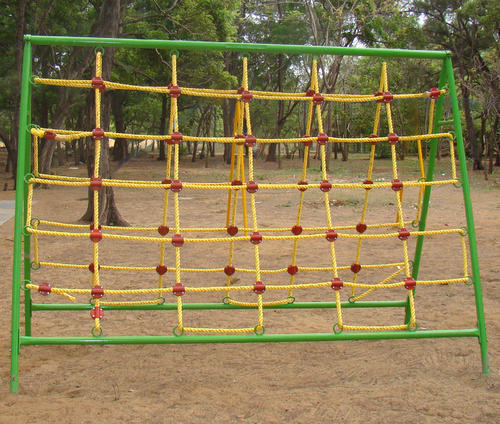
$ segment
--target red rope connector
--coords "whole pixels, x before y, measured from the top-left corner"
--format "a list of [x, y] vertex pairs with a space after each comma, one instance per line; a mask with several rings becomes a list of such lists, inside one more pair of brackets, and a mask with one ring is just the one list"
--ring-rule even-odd
[[177, 98], [179, 97], [181, 93], [181, 89], [177, 86], [174, 86], [172, 83], [168, 85], [170, 97]]
[[398, 238], [403, 241], [408, 239], [409, 235], [410, 237], [410, 232], [404, 228], [400, 228], [399, 231]]
[[156, 268], [156, 272], [160, 275], [164, 275], [167, 271], [167, 267], [164, 265], [158, 265]]
[[94, 191], [99, 191], [102, 186], [102, 178], [100, 177], [91, 177], [90, 180], [90, 188]]
[[321, 145], [325, 145], [328, 141], [329, 140], [328, 136], [324, 133], [319, 133], [317, 139], [318, 144]]
[[365, 232], [367, 228], [367, 225], [363, 223], [358, 223], [356, 226], [356, 231], [361, 234]]
[[178, 144], [183, 140], [183, 134], [177, 131], [175, 131], [170, 135], [170, 139], [168, 141], [167, 139], [167, 144], [173, 145]]
[[[312, 143], [312, 141], [310, 140], [307, 140], [303, 141], [304, 146], [306, 147], [310, 147]], [[308, 136], [304, 135], [303, 138], [310, 138], [310, 136]]]
[[263, 238], [262, 239], [262, 235], [258, 232], [253, 232], [250, 237], [250, 239], [251, 243], [257, 245], [261, 243]]
[[390, 133], [388, 136], [388, 140], [391, 145], [395, 145], [398, 141], [399, 140], [399, 136], [398, 135], [394, 133]]
[[175, 180], [171, 183], [171, 187], [170, 187], [173, 192], [179, 193], [182, 189], [182, 182], [181, 184], [180, 180]]
[[90, 238], [92, 242], [96, 243], [102, 240], [102, 234], [101, 230], [95, 229], [93, 229], [90, 233]]
[[258, 184], [253, 181], [249, 181], [246, 188], [247, 192], [252, 193], [256, 193], [258, 189]]
[[238, 232], [238, 227], [232, 225], [227, 227], [227, 233], [231, 236], [233, 236], [237, 234]]
[[[95, 271], [95, 267], [93, 262], [91, 262], [88, 266], [89, 271], [92, 273], [96, 272]], [[98, 268], [99, 272], [101, 268], [100, 264], [99, 263]]]
[[45, 138], [47, 140], [55, 140], [55, 139], [57, 135], [54, 131], [46, 130], [44, 133], [43, 138]]
[[404, 284], [405, 282], [404, 287], [409, 290], [410, 290], [414, 289], [416, 285], [416, 281], [412, 278], [411, 277], [407, 277], [406, 279], [405, 277]]
[[244, 102], [248, 103], [252, 100], [253, 96], [253, 94], [251, 92], [247, 91], [243, 91], [241, 94], [241, 100]]
[[356, 263], [353, 263], [350, 268], [353, 273], [358, 273], [361, 269], [361, 265]]
[[393, 99], [393, 95], [389, 92], [384, 92], [383, 95], [383, 102], [387, 104], [388, 103], [390, 103]]
[[176, 234], [172, 236], [171, 242], [174, 247], [179, 247], [183, 246], [184, 242], [184, 240], [183, 236], [179, 234]]
[[[89, 226], [90, 230], [93, 230], [94, 228], [94, 223], [91, 223]], [[98, 227], [99, 230], [103, 229], [102, 228], [101, 224], [99, 224]]]
[[311, 88], [307, 90], [305, 94], [307, 98], [308, 97], [313, 97], [315, 93], [315, 90]]
[[[373, 183], [373, 181], [368, 179], [364, 180], [362, 184], [368, 185], [372, 185]], [[366, 190], [370, 190], [372, 188], [370, 187], [365, 187]]]
[[92, 131], [92, 138], [95, 140], [101, 140], [104, 136], [104, 131], [100, 128], [94, 128]]
[[173, 182], [172, 181], [171, 179], [165, 179], [161, 181], [162, 184], [169, 185]]
[[[306, 181], [298, 181], [297, 185], [303, 185], [307, 186], [308, 184], [308, 182]], [[303, 187], [297, 189], [302, 192], [303, 192], [307, 190], [307, 187], [305, 187], [301, 188]]]
[[182, 283], [178, 282], [172, 287], [172, 291], [174, 295], [179, 296], [181, 296], [185, 294], [185, 288]]
[[336, 277], [332, 280], [331, 281], [331, 288], [335, 290], [339, 290], [342, 288], [344, 283], [343, 282], [340, 278]]
[[255, 146], [256, 142], [256, 137], [253, 135], [250, 134], [245, 137], [245, 144], [247, 147], [251, 147]]
[[43, 295], [44, 296], [48, 296], [51, 292], [51, 285], [47, 282], [45, 282], [40, 284], [38, 290], [39, 294]]
[[232, 186], [240, 186], [242, 185], [242, 181], [240, 180], [233, 180], [231, 183]]
[[320, 190], [325, 193], [330, 191], [332, 187], [332, 184], [327, 180], [323, 180], [320, 184]]
[[[383, 93], [379, 91], [380, 92], [376, 92], [374, 95], [374, 97], [379, 97], [383, 96]], [[377, 100], [376, 99], [377, 103], [381, 103], [383, 102], [383, 98], [378, 99]]]
[[313, 96], [313, 103], [316, 105], [321, 105], [323, 103], [324, 99], [324, 97], [319, 93], [315, 93]]
[[257, 294], [263, 294], [266, 289], [266, 286], [261, 281], [257, 281], [254, 285], [253, 287], [253, 291]]
[[291, 275], [293, 275], [297, 274], [298, 270], [298, 266], [296, 265], [289, 265], [287, 269], [287, 272]]
[[430, 98], [435, 100], [438, 99], [441, 94], [441, 90], [435, 87], [434, 87], [429, 90], [429, 96]]
[[157, 230], [160, 235], [164, 236], [169, 233], [169, 228], [168, 226], [160, 225]]
[[240, 146], [240, 145], [244, 145], [244, 141], [242, 141], [245, 137], [245, 135], [243, 134], [237, 134], [234, 138], [241, 140], [241, 141], [237, 141], [236, 144]]
[[102, 298], [104, 295], [104, 291], [103, 287], [99, 285], [96, 285], [91, 288], [91, 295], [93, 299]]
[[236, 270], [235, 269], [233, 266], [227, 265], [224, 269], [224, 273], [228, 276], [230, 276], [234, 274]]
[[400, 191], [402, 189], [403, 185], [403, 184], [399, 179], [395, 179], [393, 180], [392, 181], [392, 187], [391, 185], [392, 190], [396, 191]]
[[90, 314], [91, 318], [94, 319], [98, 318], [101, 319], [103, 318], [104, 314], [103, 310], [98, 306], [95, 306], [95, 307], [91, 309]]
[[329, 242], [333, 242], [338, 238], [338, 234], [335, 230], [331, 229], [330, 229], [326, 231], [326, 238]]
[[303, 230], [302, 226], [298, 225], [294, 225], [293, 227], [292, 225], [291, 232], [295, 235], [299, 235], [301, 234]]
[[106, 87], [102, 78], [100, 77], [93, 77], [91, 81], [91, 82], [93, 89], [97, 89], [101, 92], [103, 92], [106, 88]]
[[[379, 136], [376, 134], [372, 134], [368, 137], [371, 138], [376, 138]], [[372, 141], [371, 144], [376, 146], [377, 142], [376, 141]]]

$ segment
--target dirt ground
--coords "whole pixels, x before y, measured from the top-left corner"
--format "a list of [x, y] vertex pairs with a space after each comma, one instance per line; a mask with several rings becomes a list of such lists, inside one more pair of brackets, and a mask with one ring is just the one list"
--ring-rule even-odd
[[[33, 346], [21, 348], [19, 395], [9, 394], [10, 296], [13, 235], [13, 218], [0, 227], [0, 260], [5, 290], [1, 301], [0, 350], [0, 423], [235, 423], [337, 423], [500, 423], [499, 332], [500, 213], [500, 179], [498, 174], [485, 181], [482, 174], [474, 174], [471, 181], [488, 333], [491, 374], [482, 375], [478, 342], [472, 338], [263, 344], [92, 346]], [[473, 289], [461, 283], [418, 288], [415, 300], [419, 329], [470, 328], [476, 326]], [[176, 324], [176, 312], [107, 312], [103, 324], [105, 335], [169, 335]], [[455, 235], [426, 237], [420, 279], [455, 278], [461, 276], [460, 238]], [[76, 223], [86, 208], [86, 188], [58, 188], [35, 191], [34, 216]], [[180, 198], [183, 227], [207, 226], [224, 226], [226, 193], [184, 189]], [[336, 321], [335, 310], [265, 311], [266, 333], [329, 332]], [[156, 190], [119, 190], [116, 194], [120, 211], [131, 225], [157, 226], [161, 218], [162, 194]], [[299, 198], [296, 191], [261, 191], [257, 194], [257, 213], [261, 227], [292, 226]], [[92, 324], [88, 311], [76, 312], [34, 312], [33, 335], [88, 335]], [[429, 228], [459, 228], [465, 224], [462, 191], [451, 186], [433, 188]], [[101, 263], [156, 266], [159, 257], [158, 244], [102, 240]], [[92, 256], [88, 239], [44, 239], [40, 243], [41, 259], [88, 264]], [[255, 311], [205, 311], [185, 313], [185, 326], [254, 326], [257, 318]], [[332, 190], [330, 197], [335, 225], [358, 223], [364, 190]], [[183, 264], [194, 267], [225, 266], [228, 246], [223, 242], [213, 246], [197, 243], [182, 248]], [[89, 270], [62, 270], [43, 267], [32, 275], [33, 283], [48, 280], [60, 287], [89, 287]], [[401, 261], [401, 241], [386, 239], [363, 244], [361, 264]], [[402, 324], [403, 310], [387, 308], [380, 310], [344, 310], [345, 324]], [[115, 173], [116, 178], [162, 180], [163, 164], [146, 156], [132, 159]], [[390, 189], [371, 191], [367, 223], [391, 222], [395, 218], [394, 193]], [[188, 158], [182, 165], [182, 181], [224, 181], [228, 170], [217, 157], [204, 169], [202, 161], [192, 165]], [[155, 287], [155, 273], [103, 272], [101, 276], [105, 288]], [[274, 164], [257, 163], [256, 181], [293, 182], [300, 180], [299, 161], [284, 161], [281, 170]], [[262, 267], [271, 269], [286, 267], [290, 264], [291, 241], [262, 243]], [[325, 239], [300, 242], [298, 260], [301, 266], [328, 265], [329, 253]], [[347, 163], [333, 161], [330, 181], [363, 181], [368, 161], [359, 155]], [[306, 193], [303, 225], [325, 225], [325, 216], [320, 195], [309, 189]], [[339, 265], [349, 265], [353, 262], [355, 243], [345, 239], [338, 247]], [[209, 285], [225, 281], [211, 274], [184, 274], [185, 284]], [[295, 291], [296, 301], [334, 299], [330, 291]], [[405, 220], [414, 218], [417, 190], [406, 189], [404, 195]], [[238, 266], [253, 267], [251, 246], [237, 246]], [[414, 158], [400, 163], [402, 179], [417, 179], [417, 167]], [[369, 299], [403, 299], [406, 293], [403, 288], [375, 292]], [[391, 180], [389, 161], [377, 160], [375, 181]], [[329, 280], [328, 273], [309, 272], [300, 277], [307, 282]], [[372, 282], [384, 277], [384, 272], [361, 271], [360, 277]], [[253, 274], [235, 275], [233, 284], [252, 284]], [[448, 164], [444, 161], [437, 166], [438, 178], [449, 178]], [[318, 163], [311, 162], [309, 182], [319, 180]], [[55, 170], [66, 175], [84, 175], [85, 168]], [[220, 301], [220, 297], [192, 295], [189, 301]], [[66, 302], [52, 294], [48, 300], [34, 293], [35, 302]], [[284, 282], [283, 274], [266, 276], [266, 282]], [[14, 199], [14, 191], [0, 192], [0, 200]], [[342, 271], [342, 279], [352, 280], [351, 271]], [[350, 293], [344, 287], [341, 299], [346, 300]], [[172, 273], [167, 273], [167, 281], [172, 282]]]

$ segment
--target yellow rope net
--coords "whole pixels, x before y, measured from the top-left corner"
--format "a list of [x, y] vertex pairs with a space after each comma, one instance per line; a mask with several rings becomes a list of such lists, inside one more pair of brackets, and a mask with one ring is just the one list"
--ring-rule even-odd
[[[416, 324], [414, 289], [416, 285], [433, 285], [468, 282], [466, 235], [463, 229], [416, 231], [405, 229], [420, 218], [424, 190], [427, 186], [457, 183], [453, 139], [450, 133], [432, 134], [435, 101], [445, 90], [436, 89], [416, 94], [390, 94], [386, 66], [383, 62], [378, 92], [374, 95], [320, 94], [317, 62], [313, 60], [310, 89], [305, 93], [250, 91], [247, 58], [243, 58], [242, 84], [238, 90], [221, 90], [179, 87], [177, 80], [177, 55], [172, 55], [172, 83], [166, 87], [149, 87], [115, 83], [102, 80], [102, 52], [96, 52], [95, 77], [91, 80], [70, 80], [35, 78], [34, 83], [50, 85], [93, 89], [95, 102], [95, 128], [91, 131], [75, 131], [46, 128], [33, 128], [33, 175], [29, 178], [26, 229], [33, 237], [33, 266], [74, 269], [89, 269], [92, 273], [91, 286], [87, 289], [54, 287], [47, 283], [36, 284], [29, 282], [25, 287], [45, 294], [54, 293], [74, 302], [76, 295], [91, 295], [94, 306], [91, 312], [95, 331], [101, 332], [102, 306], [160, 304], [167, 293], [176, 295], [177, 309], [177, 333], [260, 333], [264, 331], [264, 310], [266, 306], [293, 303], [295, 291], [319, 289], [325, 299], [334, 298], [336, 303], [336, 331], [355, 330], [380, 331], [414, 329]], [[169, 94], [171, 99], [168, 134], [160, 135], [115, 133], [101, 130], [101, 96], [104, 89], [129, 90]], [[168, 144], [165, 177], [162, 181], [125, 180], [100, 178], [101, 141], [104, 137], [115, 138], [162, 140]], [[100, 190], [104, 187], [163, 190], [163, 211], [159, 227], [118, 227], [99, 224]], [[463, 277], [437, 280], [412, 280], [408, 249], [408, 237], [454, 234], [460, 237], [463, 262]], [[33, 184], [81, 187], [91, 187], [95, 221], [89, 226], [32, 218]], [[233, 137], [196, 137], [181, 134], [179, 126], [178, 103], [180, 95], [236, 100]], [[381, 289], [407, 288], [410, 322], [396, 325], [354, 325], [343, 323], [341, 292], [344, 287], [349, 288], [349, 301], [356, 302]], [[276, 139], [256, 137], [253, 132], [250, 106], [253, 99], [303, 101], [307, 105], [306, 128], [304, 137]], [[221, 293], [226, 303], [247, 307], [257, 312], [255, 325], [239, 328], [189, 327], [184, 325], [183, 298], [192, 293]], [[180, 181], [180, 141], [231, 143], [229, 181], [222, 183], [204, 183]], [[40, 140], [68, 142], [90, 136], [94, 141], [94, 170], [91, 179], [39, 173], [38, 156]], [[284, 184], [257, 182], [252, 154], [245, 155], [245, 146], [251, 149], [257, 143], [301, 143], [304, 147], [301, 181]], [[332, 137], [325, 134], [322, 112], [325, 102], [375, 102], [376, 107], [372, 133], [369, 137], [353, 138]], [[185, 228], [181, 226], [180, 189], [227, 190], [227, 209], [224, 227]], [[370, 145], [368, 168], [365, 181], [354, 183], [329, 181], [326, 160], [328, 143], [366, 143]], [[262, 228], [259, 224], [256, 204], [257, 192], [261, 190], [297, 190], [300, 195], [294, 227]], [[124, 240], [159, 244], [158, 266], [120, 266], [101, 263], [99, 256], [99, 242], [103, 239]], [[42, 261], [39, 256], [39, 240], [41, 236], [91, 239], [92, 261], [91, 265]], [[427, 133], [413, 136], [399, 136], [395, 134], [391, 106], [392, 99], [420, 99], [429, 100], [429, 120]], [[425, 181], [422, 142], [433, 138], [448, 139], [450, 148], [451, 180]], [[180, 257], [185, 243], [225, 243], [229, 246], [227, 266], [212, 268], [191, 268], [184, 265]], [[332, 189], [364, 189], [364, 198], [359, 222], [354, 225], [335, 225], [332, 217], [330, 193]], [[369, 239], [400, 239], [402, 252], [401, 260], [391, 263], [361, 264], [363, 241]], [[106, 270], [157, 273], [157, 286], [151, 288], [109, 289], [102, 283], [101, 272]], [[374, 189], [393, 189], [397, 214], [395, 221], [378, 224], [366, 224], [369, 197]], [[288, 267], [269, 269], [261, 267], [261, 243], [270, 240], [289, 240], [292, 244], [292, 256]], [[420, 180], [415, 181], [399, 180], [396, 146], [398, 142], [417, 142]], [[328, 244], [329, 266], [301, 266], [298, 254], [300, 241], [326, 238]], [[326, 222], [321, 226], [302, 227], [305, 191], [320, 189]], [[392, 182], [373, 182], [375, 151], [377, 143], [389, 143], [391, 151]], [[225, 284], [203, 287], [184, 285], [184, 273], [212, 273], [225, 276]], [[404, 221], [403, 206], [403, 189], [415, 186], [419, 191], [415, 221]], [[336, 244], [343, 239], [352, 239], [357, 242], [352, 265], [338, 265]], [[308, 183], [308, 159], [312, 143], [317, 143], [321, 165], [321, 182]], [[237, 243], [253, 244], [253, 268], [238, 267]], [[359, 282], [361, 269], [387, 269], [388, 275], [380, 281], [368, 283]], [[303, 283], [296, 280], [301, 273], [312, 271], [328, 272], [332, 278], [323, 282]], [[255, 274], [254, 285], [232, 285], [234, 273]], [[265, 284], [266, 274], [288, 275], [288, 281], [280, 284]], [[389, 136], [379, 136], [379, 130], [384, 108]], [[166, 266], [171, 243], [174, 250], [175, 266]], [[237, 298], [238, 293], [253, 293], [256, 298], [251, 302]], [[342, 281], [338, 272], [351, 270], [352, 281]], [[275, 291], [283, 293], [280, 299], [266, 300], [266, 295]], [[134, 300], [107, 300], [126, 295], [139, 296]], [[169, 202], [173, 202], [173, 220], [168, 216]], [[166, 275], [175, 275], [174, 284], [167, 284]], [[214, 237], [198, 237], [206, 233], [220, 233]], [[237, 222], [241, 215], [243, 226], [238, 229]], [[160, 235], [133, 235], [153, 232]], [[312, 135], [313, 128], [317, 128], [318, 134]], [[195, 237], [184, 237], [192, 232]]]

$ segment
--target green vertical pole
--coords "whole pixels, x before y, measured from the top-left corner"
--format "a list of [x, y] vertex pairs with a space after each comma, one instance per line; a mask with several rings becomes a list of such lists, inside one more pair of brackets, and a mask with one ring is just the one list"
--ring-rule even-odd
[[[431, 139], [430, 144], [429, 157], [427, 167], [426, 181], [433, 181], [435, 164], [437, 154], [438, 140], [436, 139]], [[422, 204], [422, 209], [419, 222], [419, 231], [425, 231], [432, 185], [425, 188]], [[411, 277], [417, 280], [418, 276], [424, 240], [424, 236], [418, 236], [416, 246]], [[436, 104], [433, 130], [432, 128], [433, 133], [439, 132], [440, 125], [439, 121], [441, 120], [443, 107], [444, 97], [440, 96], [437, 100]], [[438, 88], [441, 89], [445, 88], [447, 78], [444, 60], [443, 62], [438, 83]], [[405, 323], [410, 322], [410, 316], [409, 299], [405, 309]]]
[[20, 300], [21, 278], [22, 235], [24, 226], [23, 217], [26, 186], [24, 179], [26, 169], [25, 164], [25, 160], [27, 144], [27, 136], [28, 124], [27, 126], [29, 99], [29, 87], [31, 75], [31, 63], [32, 59], [31, 42], [27, 40], [24, 47], [22, 73], [20, 111], [19, 121], [18, 154], [16, 185], [16, 198], [15, 217], [14, 240], [13, 265], [12, 306], [11, 331], [11, 359], [10, 382], [10, 391], [14, 393], [18, 391], [19, 352], [20, 346], [19, 341], [20, 331]]
[[469, 242], [470, 255], [472, 270], [472, 278], [474, 289], [477, 319], [477, 325], [479, 332], [479, 339], [481, 354], [483, 373], [489, 374], [489, 362], [487, 350], [487, 340], [484, 311], [481, 282], [480, 279], [478, 255], [472, 205], [470, 195], [470, 187], [468, 177], [467, 165], [463, 141], [460, 115], [455, 83], [451, 58], [447, 57], [444, 61], [447, 75], [450, 95], [457, 148], [457, 152], [460, 165], [461, 183], [462, 185]]

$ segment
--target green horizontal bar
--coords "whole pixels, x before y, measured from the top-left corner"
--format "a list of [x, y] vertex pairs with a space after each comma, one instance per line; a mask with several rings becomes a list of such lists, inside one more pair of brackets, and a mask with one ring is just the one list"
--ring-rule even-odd
[[247, 343], [270, 342], [305, 342], [378, 339], [408, 339], [462, 337], [479, 337], [479, 329], [457, 329], [455, 330], [439, 330], [384, 332], [348, 333], [316, 333], [294, 334], [233, 335], [179, 336], [126, 336], [94, 337], [44, 337], [20, 336], [20, 345], [68, 345], [91, 344], [97, 345], [120, 344], [188, 344], [211, 343]]
[[[166, 304], [144, 305], [103, 305], [102, 310], [177, 310], [177, 303], [164, 303]], [[336, 302], [295, 302], [287, 304], [264, 306], [265, 309], [303, 309], [326, 308], [336, 308]], [[203, 310], [246, 309], [256, 309], [256, 307], [249, 307], [238, 305], [219, 303], [183, 303], [183, 310]], [[342, 308], [361, 308], [384, 307], [405, 307], [407, 301], [404, 300], [400, 301], [382, 301], [352, 302], [341, 302]], [[57, 311], [80, 310], [89, 310], [94, 306], [90, 304], [32, 304], [32, 311]]]
[[440, 120], [439, 123], [439, 125], [449, 125], [454, 124], [454, 120]]
[[128, 39], [81, 37], [25, 35], [25, 40], [29, 40], [34, 44], [40, 45], [67, 46], [110, 47], [155, 48], [189, 50], [207, 50], [224, 51], [278, 53], [321, 54], [363, 56], [395, 57], [443, 59], [451, 54], [446, 51], [433, 51], [377, 48], [367, 48], [345, 47], [298, 45], [278, 44], [260, 44], [244, 43], [197, 41], [145, 39]]

